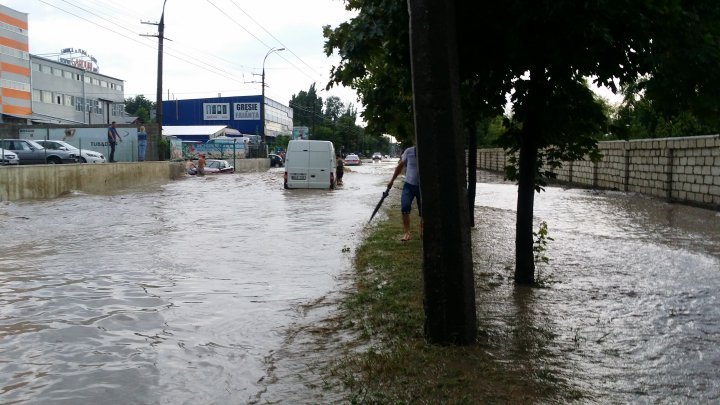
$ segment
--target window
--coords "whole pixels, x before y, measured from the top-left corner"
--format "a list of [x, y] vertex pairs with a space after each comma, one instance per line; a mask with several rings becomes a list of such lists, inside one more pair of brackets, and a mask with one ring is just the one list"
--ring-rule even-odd
[[74, 75], [72, 75], [74, 74], [68, 71], [64, 71], [63, 74], [64, 78], [71, 79], [72, 79]]
[[99, 87], [100, 83], [99, 79], [96, 78], [92, 78], [92, 84], [94, 85], [98, 85]]
[[35, 71], [40, 71], [40, 65], [36, 63], [32, 63], [32, 70]]
[[52, 93], [48, 91], [42, 91], [42, 102], [47, 103], [52, 103], [53, 101], [52, 97]]
[[74, 97], [70, 95], [64, 95], [63, 98], [63, 104], [66, 106], [72, 107], [74, 104]]
[[89, 84], [90, 82], [91, 84], [91, 78], [87, 76], [84, 76], [84, 82]]
[[106, 88], [108, 87], [108, 82], [104, 80], [100, 80], [100, 86]]
[[63, 70], [56, 68], [53, 69], [53, 74], [56, 76], [62, 77], [63, 73]]
[[62, 105], [63, 103], [62, 98], [63, 100], [63, 95], [58, 93], [53, 93], [53, 101], [55, 104], [59, 104]]
[[50, 66], [46, 65], [41, 65], [41, 72], [49, 74], [53, 73], [52, 72], [52, 68]]
[[112, 104], [112, 115], [115, 116], [124, 116], [125, 114], [125, 109], [124, 111], [125, 105], [123, 104]]
[[41, 100], [41, 92], [42, 91], [33, 89], [32, 95], [32, 99], [33, 101], [40, 102]]
[[75, 97], [75, 107], [76, 111], [84, 111], [84, 107], [83, 107], [85, 102], [84, 98], [80, 97]]

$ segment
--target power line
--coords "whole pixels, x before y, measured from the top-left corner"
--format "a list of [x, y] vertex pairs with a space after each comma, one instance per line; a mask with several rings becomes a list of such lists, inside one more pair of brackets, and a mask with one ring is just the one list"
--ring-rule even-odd
[[299, 60], [305, 64], [305, 65], [316, 73], [312, 67], [296, 54], [286, 45], [266, 29], [263, 25], [258, 22], [235, 2], [235, 0], [231, 0], [232, 4], [242, 12], [264, 31], [290, 52], [293, 55]]
[[[221, 9], [210, 0], [205, 0], [209, 3], [219, 11], [223, 15], [235, 24], [254, 38], [263, 45], [269, 49], [273, 48], [273, 46], [267, 44], [261, 39], [251, 32], [227, 13]], [[282, 59], [292, 66], [299, 72], [303, 74], [312, 80], [316, 80], [315, 79], [299, 68], [289, 60], [280, 54], [278, 54]]]

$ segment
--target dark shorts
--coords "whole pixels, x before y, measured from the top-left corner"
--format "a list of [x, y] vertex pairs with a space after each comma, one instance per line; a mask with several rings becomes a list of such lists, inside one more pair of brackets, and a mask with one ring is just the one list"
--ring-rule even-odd
[[401, 199], [401, 214], [409, 214], [411, 211], [411, 207], [413, 199], [416, 199], [418, 210], [419, 216], [422, 216], [422, 208], [420, 192], [420, 187], [416, 185], [405, 183], [402, 190]]

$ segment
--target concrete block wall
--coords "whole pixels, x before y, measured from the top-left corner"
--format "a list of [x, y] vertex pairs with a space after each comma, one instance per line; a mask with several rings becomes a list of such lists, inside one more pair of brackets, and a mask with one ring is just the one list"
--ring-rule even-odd
[[[79, 191], [96, 194], [111, 193], [129, 187], [157, 183], [163, 183], [187, 176], [184, 162], [156, 161], [158, 162], [128, 162], [109, 164], [79, 164], [0, 166], [0, 201], [12, 201], [28, 199], [46, 199], [55, 198], [73, 191]], [[268, 158], [240, 159], [236, 161], [236, 172], [252, 172], [268, 170], [270, 166]]]
[[[595, 163], [588, 160], [564, 162], [562, 168], [554, 170], [558, 180], [597, 188], [612, 189], [635, 192], [683, 202], [720, 208], [720, 135], [707, 136], [599, 142], [598, 148], [602, 156], [601, 161]], [[507, 161], [507, 157], [503, 149], [480, 149], [478, 153], [478, 168], [495, 171], [502, 171]]]

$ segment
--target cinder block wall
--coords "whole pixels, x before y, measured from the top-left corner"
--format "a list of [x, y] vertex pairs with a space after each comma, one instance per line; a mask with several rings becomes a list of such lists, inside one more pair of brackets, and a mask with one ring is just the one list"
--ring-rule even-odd
[[[623, 190], [661, 197], [682, 202], [698, 204], [720, 208], [720, 135], [707, 136], [599, 142], [598, 147], [602, 157], [601, 161], [594, 163], [588, 160], [564, 162], [563, 167], [555, 171], [558, 180], [597, 188]], [[502, 149], [479, 149], [477, 168], [501, 172], [507, 163], [507, 156]]]

